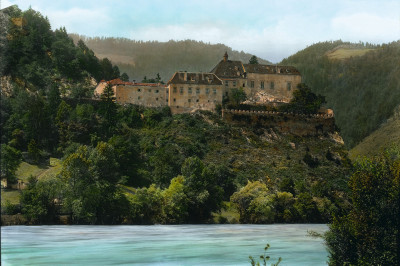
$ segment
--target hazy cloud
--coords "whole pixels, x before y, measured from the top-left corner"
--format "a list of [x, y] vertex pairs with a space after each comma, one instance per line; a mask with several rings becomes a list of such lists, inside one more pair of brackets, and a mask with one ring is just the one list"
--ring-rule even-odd
[[305, 1], [291, 0], [249, 0], [245, 2], [222, 0], [187, 1], [174, 0], [166, 1], [158, 0], [114, 1], [98, 0], [79, 1], [75, 0], [63, 1], [45, 0], [2, 0], [2, 7], [17, 3], [21, 9], [25, 10], [30, 6], [49, 18], [53, 29], [65, 26], [68, 32], [92, 36], [102, 36], [125, 37], [137, 40], [156, 40], [161, 41], [189, 39], [213, 43], [223, 43], [237, 50], [251, 53], [277, 63], [284, 58], [316, 42], [342, 39], [344, 41], [381, 43], [394, 41], [400, 39], [400, 2], [396, 0], [355, 0], [351, 1], [345, 0], [326, 1], [312, 0]]
[[380, 42], [385, 41], [387, 42], [396, 40], [400, 38], [400, 14], [397, 19], [389, 17], [382, 17], [374, 14], [362, 13], [358, 13], [345, 16], [336, 17], [332, 21], [332, 28], [336, 35], [341, 37], [347, 40], [355, 41], [359, 41]]

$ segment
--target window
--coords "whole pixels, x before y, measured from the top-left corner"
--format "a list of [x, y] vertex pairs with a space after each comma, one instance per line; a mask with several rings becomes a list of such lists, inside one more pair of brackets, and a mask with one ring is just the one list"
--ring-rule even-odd
[[229, 86], [229, 82], [227, 81], [225, 81], [225, 86], [228, 87]]
[[177, 93], [177, 88], [175, 86], [173, 89], [173, 93]]
[[142, 90], [139, 88], [136, 90], [139, 92]]
[[208, 88], [206, 88], [206, 94], [209, 94], [210, 93], [210, 89]]
[[196, 94], [200, 94], [200, 88], [196, 88]]
[[188, 99], [189, 104], [191, 101], [191, 99]]
[[253, 88], [254, 88], [254, 81], [252, 80], [250, 84], [250, 87]]
[[213, 93], [216, 94], [217, 94], [217, 90], [215, 89], [213, 89]]
[[261, 85], [260, 83], [261, 89], [264, 89], [264, 81], [261, 81]]
[[290, 91], [291, 89], [291, 82], [287, 82], [287, 90]]
[[199, 102], [199, 99], [196, 99], [196, 102]]
[[183, 87], [181, 87], [180, 90], [180, 94], [183, 94]]
[[173, 101], [176, 102], [176, 99], [174, 97]]
[[148, 92], [151, 92], [151, 89], [149, 89]]
[[274, 82], [271, 82], [270, 85], [270, 89], [273, 90], [274, 88]]
[[158, 101], [158, 98], [156, 98], [156, 101]]
[[233, 81], [233, 87], [236, 87], [236, 81]]
[[192, 92], [192, 88], [190, 86], [188, 89], [188, 93], [191, 94]]
[[138, 100], [142, 99], [140, 98], [142, 97], [138, 96]]
[[168, 102], [168, 98], [167, 97], [166, 102]]
[[166, 94], [169, 94], [169, 90], [167, 88], [166, 90]]
[[155, 93], [159, 93], [159, 90], [156, 90]]

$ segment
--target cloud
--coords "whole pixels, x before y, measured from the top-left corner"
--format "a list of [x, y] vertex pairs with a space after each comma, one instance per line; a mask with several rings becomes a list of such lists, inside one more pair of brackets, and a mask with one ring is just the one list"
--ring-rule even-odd
[[312, 23], [310, 18], [306, 18], [291, 15], [293, 16], [283, 16], [277, 23], [264, 25], [260, 28], [248, 26], [244, 26], [240, 27], [223, 22], [203, 23], [193, 23], [144, 27], [136, 29], [130, 33], [129, 37], [132, 39], [148, 41], [155, 40], [161, 41], [176, 40], [183, 40], [188, 39], [213, 43], [222, 43], [231, 47], [236, 50], [242, 50], [273, 62], [279, 62], [284, 58], [298, 51], [299, 47], [304, 48], [308, 44], [319, 41], [320, 38], [326, 39], [318, 34], [326, 32], [325, 27], [318, 23]]
[[10, 6], [13, 5], [12, 3], [7, 0], [1, 0], [0, 3], [1, 7], [0, 5], [0, 9], [2, 9]]
[[72, 8], [68, 10], [47, 10], [42, 13], [47, 15], [51, 23], [53, 30], [65, 26], [68, 32], [73, 32], [85, 35], [89, 35], [92, 36], [97, 34], [101, 36], [103, 31], [108, 28], [111, 22], [111, 19], [106, 11], [102, 9], [92, 9]]
[[397, 40], [400, 38], [400, 17], [396, 19], [393, 17], [387, 17], [379, 16], [375, 14], [363, 13], [357, 13], [344, 16], [340, 16], [333, 19], [331, 23], [332, 29], [337, 35], [341, 35], [342, 37], [351, 41], [360, 41], [385, 42]]

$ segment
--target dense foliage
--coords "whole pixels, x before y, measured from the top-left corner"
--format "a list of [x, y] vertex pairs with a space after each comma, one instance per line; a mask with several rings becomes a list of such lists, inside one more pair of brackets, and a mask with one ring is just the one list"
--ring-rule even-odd
[[287, 111], [297, 113], [314, 114], [318, 112], [322, 105], [326, 103], [324, 96], [318, 95], [312, 92], [310, 87], [303, 83], [299, 83], [296, 89], [293, 93], [293, 97], [288, 105], [283, 105], [279, 108], [283, 111]]
[[29, 87], [31, 90], [48, 89], [59, 84], [62, 79], [71, 79], [75, 81], [82, 81], [86, 78], [93, 77], [98, 81], [102, 79], [111, 80], [109, 79], [120, 77], [120, 72], [117, 66], [113, 66], [107, 58], [100, 60], [95, 56], [93, 51], [86, 46], [82, 40], [77, 41], [76, 46], [63, 27], [52, 32], [48, 19], [33, 9], [29, 9], [23, 12], [16, 6], [12, 6], [1, 11], [6, 23], [6, 30], [1, 34], [6, 36], [7, 41], [5, 46], [7, 51], [1, 61], [5, 64], [2, 75], [8, 75], [21, 82], [24, 87]]
[[[353, 44], [337, 41], [314, 44], [282, 61], [282, 64], [296, 66], [302, 75], [302, 80], [312, 88], [314, 92], [326, 96], [327, 107], [334, 109], [336, 121], [347, 146], [351, 148], [376, 129], [392, 115], [396, 106], [400, 105], [400, 50], [400, 41], [381, 45], [361, 44]], [[339, 53], [341, 48], [347, 51], [367, 51], [361, 56], [350, 56], [340, 60], [329, 57], [333, 53]]]
[[[171, 223], [238, 222], [262, 223], [271, 222], [327, 222], [333, 213], [343, 213], [348, 206], [345, 195], [348, 160], [343, 146], [328, 135], [303, 138], [277, 134], [271, 129], [255, 127], [237, 127], [227, 123], [213, 112], [172, 115], [169, 108], [148, 108], [132, 105], [119, 106], [115, 103], [113, 91], [109, 85], [98, 100], [89, 98], [94, 87], [90, 77], [112, 78], [119, 75], [119, 70], [106, 59], [100, 61], [81, 41], [75, 46], [63, 28], [52, 32], [46, 18], [32, 9], [22, 12], [14, 6], [6, 10], [10, 20], [9, 32], [13, 34], [8, 43], [9, 58], [5, 69], [7, 88], [2, 88], [1, 107], [1, 132], [2, 154], [7, 160], [2, 160], [2, 174], [12, 182], [19, 160], [47, 168], [51, 156], [63, 160], [59, 175], [49, 179], [31, 178], [21, 196], [21, 210], [30, 223], [55, 223], [60, 215], [69, 215], [71, 223], [90, 224], [107, 224], [134, 223], [138, 224]], [[240, 212], [240, 217], [229, 219], [223, 215], [227, 205], [236, 213]], [[39, 28], [42, 39], [35, 35]], [[238, 100], [244, 93], [238, 91]], [[23, 24], [14, 23], [13, 17]]]
[[355, 170], [350, 180], [349, 184], [351, 191], [352, 207], [351, 211], [347, 215], [337, 217], [330, 226], [330, 230], [327, 234], [326, 239], [330, 255], [330, 265], [399, 265], [400, 222], [400, 153], [398, 148], [372, 159], [365, 159], [356, 163]]

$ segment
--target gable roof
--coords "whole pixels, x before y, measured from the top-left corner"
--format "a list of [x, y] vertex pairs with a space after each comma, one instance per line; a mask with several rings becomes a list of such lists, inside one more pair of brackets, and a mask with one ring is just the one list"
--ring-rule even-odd
[[252, 64], [245, 64], [243, 65], [247, 73], [269, 74], [274, 74], [293, 75], [300, 75], [300, 73], [295, 67], [289, 66], [270, 65]]
[[245, 70], [244, 71], [243, 65], [241, 61], [223, 60], [221, 60], [211, 71], [211, 73], [213, 73], [218, 76], [218, 77], [223, 79], [240, 78], [242, 77]]
[[159, 83], [143, 83], [127, 82], [120, 80], [122, 79], [117, 78], [109, 81], [101, 80], [100, 83], [105, 83], [109, 84], [113, 86], [118, 85], [124, 85], [137, 86], [141, 86], [158, 87], [166, 87], [166, 85]]
[[171, 79], [169, 80], [167, 84], [184, 84], [203, 85], [222, 85], [222, 81], [213, 73], [190, 72], [175, 72]]

